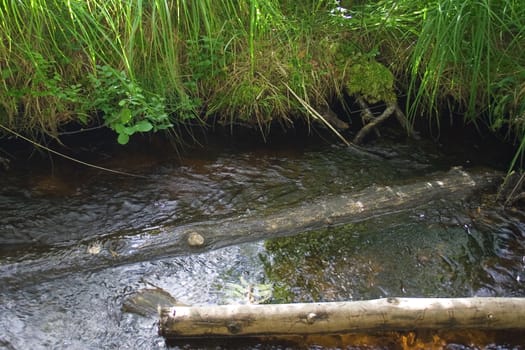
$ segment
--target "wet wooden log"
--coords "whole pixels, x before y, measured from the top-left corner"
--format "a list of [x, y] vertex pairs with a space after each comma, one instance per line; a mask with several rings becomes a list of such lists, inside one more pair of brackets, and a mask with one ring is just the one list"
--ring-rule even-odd
[[168, 292], [161, 288], [157, 287], [153, 288], [147, 288], [136, 291], [127, 296], [124, 300], [121, 309], [123, 312], [135, 314], [146, 317], [157, 315], [161, 307], [185, 306]]
[[362, 301], [288, 304], [250, 305], [232, 305], [185, 307], [165, 307], [160, 310], [159, 334], [169, 339], [192, 338], [274, 336], [325, 334], [337, 334], [361, 332], [468, 329], [487, 330], [525, 330], [525, 298], [488, 298], [390, 298]]
[[[224, 246], [224, 242], [229, 242], [234, 244], [266, 238], [288, 236], [333, 226], [362, 221], [373, 217], [377, 217], [408, 210], [423, 206], [433, 201], [443, 199], [454, 201], [465, 199], [476, 192], [489, 190], [497, 187], [502, 178], [501, 174], [494, 172], [467, 172], [459, 168], [454, 168], [445, 174], [414, 183], [395, 186], [373, 186], [358, 192], [318, 198], [314, 201], [290, 208], [274, 214], [259, 217], [249, 216], [238, 217], [209, 223], [203, 222], [180, 228], [179, 233], [186, 237], [185, 243], [197, 251], [208, 248], [216, 248]], [[172, 239], [161, 243], [166, 246]], [[195, 245], [191, 242], [200, 242]]]
[[183, 255], [268, 238], [288, 236], [341, 224], [358, 222], [371, 218], [421, 207], [435, 200], [445, 199], [450, 201], [463, 200], [476, 192], [485, 191], [497, 186], [503, 177], [500, 173], [483, 171], [465, 171], [456, 167], [446, 173], [441, 173], [414, 183], [391, 186], [373, 186], [358, 192], [323, 197], [270, 215], [249, 215], [219, 220], [201, 222], [175, 227], [159, 227], [137, 234], [120, 233], [68, 246], [53, 246], [46, 250], [41, 246], [33, 253], [25, 250], [21, 261], [15, 257], [0, 259], [0, 288], [13, 288], [63, 276], [73, 272], [91, 271], [130, 263]]

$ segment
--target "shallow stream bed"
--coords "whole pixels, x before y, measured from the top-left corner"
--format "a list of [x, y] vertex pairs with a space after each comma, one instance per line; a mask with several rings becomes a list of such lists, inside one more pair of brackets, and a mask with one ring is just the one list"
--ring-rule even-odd
[[[493, 198], [486, 194], [458, 202], [439, 200], [419, 208], [356, 223], [292, 237], [250, 242], [197, 254], [189, 254], [91, 271], [77, 271], [59, 279], [27, 281], [21, 286], [0, 284], [0, 349], [165, 349], [167, 344], [157, 334], [157, 319], [123, 312], [121, 306], [126, 297], [139, 289], [154, 286], [162, 288], [187, 305], [246, 303], [241, 287], [272, 285], [272, 294], [263, 296], [271, 302], [293, 302], [359, 300], [393, 296], [418, 297], [525, 296], [525, 213], [517, 209], [504, 209], [489, 203]], [[323, 195], [357, 191], [369, 186], [409, 183], [454, 166], [486, 166], [484, 159], [498, 159], [498, 154], [451, 154], [428, 142], [408, 140], [398, 136], [394, 139], [383, 139], [370, 144], [369, 148], [384, 157], [369, 157], [312, 137], [292, 143], [237, 143], [209, 140], [205, 147], [176, 153], [164, 144], [99, 154], [98, 165], [137, 174], [142, 177], [118, 176], [57, 159], [43, 161], [39, 166], [14, 163], [11, 170], [2, 172], [0, 191], [0, 271], [14, 261], [22, 261], [35, 254], [45, 256], [56, 247], [118, 234], [135, 235], [144, 241], [156, 227], [181, 225], [205, 220], [210, 221], [238, 215], [259, 215], [282, 210]], [[516, 339], [500, 340], [494, 345], [506, 350], [525, 343], [521, 344]], [[238, 344], [239, 348], [260, 349], [264, 345]], [[52, 260], [47, 264], [60, 264], [59, 257], [50, 254]], [[221, 348], [221, 342], [202, 347]]]

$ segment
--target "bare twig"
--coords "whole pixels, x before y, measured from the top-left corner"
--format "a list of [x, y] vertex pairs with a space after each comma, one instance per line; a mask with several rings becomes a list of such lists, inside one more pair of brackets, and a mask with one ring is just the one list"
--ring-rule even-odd
[[353, 143], [360, 144], [364, 138], [372, 129], [376, 128], [379, 124], [383, 122], [391, 116], [395, 110], [396, 104], [394, 103], [388, 103], [387, 107], [379, 117], [375, 118], [367, 123], [359, 132], [354, 138]]
[[362, 96], [357, 96], [356, 100], [361, 109], [361, 116], [364, 126], [354, 138], [353, 141], [356, 144], [360, 144], [367, 135], [373, 130], [375, 131], [377, 136], [380, 136], [377, 127], [393, 114], [401, 125], [408, 132], [409, 136], [414, 134], [413, 128], [404, 114], [399, 107], [396, 102], [389, 102], [386, 104], [386, 108], [380, 116], [375, 117], [371, 111], [368, 105], [364, 100]]
[[299, 96], [285, 83], [284, 84], [289, 91], [299, 102], [313, 118], [317, 120], [322, 122], [324, 124], [337, 136], [348, 146], [350, 146], [350, 142], [343, 137], [327, 120], [303, 99]]

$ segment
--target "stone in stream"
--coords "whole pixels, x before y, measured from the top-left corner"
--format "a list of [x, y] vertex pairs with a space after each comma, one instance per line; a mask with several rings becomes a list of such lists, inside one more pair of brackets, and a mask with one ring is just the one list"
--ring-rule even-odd
[[185, 306], [168, 292], [161, 288], [147, 288], [136, 291], [127, 297], [124, 301], [121, 309], [124, 312], [136, 314], [146, 317], [157, 316], [158, 314], [158, 310], [162, 307]]

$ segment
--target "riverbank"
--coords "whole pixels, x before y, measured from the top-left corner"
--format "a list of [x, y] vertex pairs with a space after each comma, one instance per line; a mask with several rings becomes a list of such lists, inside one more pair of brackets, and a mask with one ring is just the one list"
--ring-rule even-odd
[[[252, 0], [244, 4], [231, 1], [165, 1], [149, 4], [140, 2], [90, 1], [65, 5], [58, 1], [40, 1], [0, 9], [4, 19], [1, 25], [5, 38], [0, 44], [1, 73], [5, 83], [0, 86], [0, 125], [38, 141], [44, 135], [61, 139], [66, 133], [101, 127], [111, 129], [118, 143], [126, 144], [140, 133], [166, 132], [179, 143], [191, 136], [197, 125], [203, 127], [248, 125], [266, 136], [278, 125], [284, 129], [294, 128], [297, 122], [314, 127], [334, 127], [338, 133], [348, 123], [352, 128], [361, 123], [362, 102], [379, 106], [376, 117], [386, 105], [399, 103], [411, 123], [432, 125], [435, 136], [446, 121], [459, 130], [465, 124], [486, 125], [487, 132], [505, 136], [520, 154], [525, 147], [523, 122], [525, 61], [523, 46], [524, 10], [512, 2], [402, 1], [354, 2], [312, 1], [300, 2]], [[330, 117], [335, 105], [341, 108], [336, 119]], [[2, 135], [11, 135], [4, 128]]]

